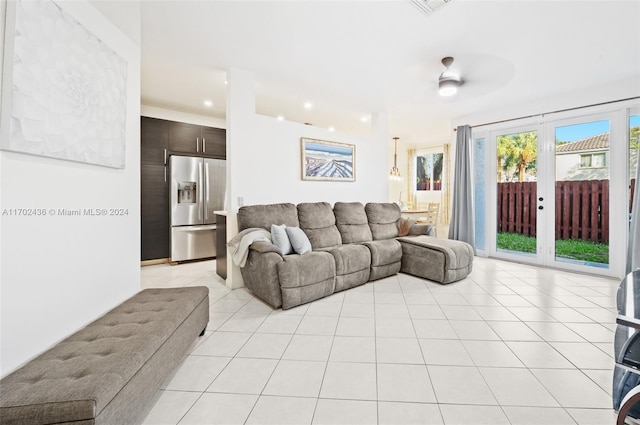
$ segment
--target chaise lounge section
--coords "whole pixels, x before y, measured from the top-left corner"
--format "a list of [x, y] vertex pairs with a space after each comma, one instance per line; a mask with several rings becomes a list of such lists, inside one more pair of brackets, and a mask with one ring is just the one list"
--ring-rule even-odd
[[[295, 204], [288, 203], [240, 207], [238, 214], [239, 231], [257, 229], [271, 230], [271, 225], [301, 228], [309, 241], [312, 250], [301, 255], [284, 253], [276, 245], [262, 241], [253, 242], [249, 248], [246, 264], [241, 270], [246, 287], [273, 307], [287, 309], [322, 298], [333, 293], [351, 288], [396, 274], [401, 271], [446, 284], [462, 279], [472, 270], [473, 250], [467, 243], [456, 241], [443, 241], [435, 239], [433, 226], [423, 224], [403, 223], [400, 207], [392, 203], [382, 203], [336, 202], [333, 208], [326, 202]], [[400, 224], [409, 224], [407, 234], [400, 235]]]

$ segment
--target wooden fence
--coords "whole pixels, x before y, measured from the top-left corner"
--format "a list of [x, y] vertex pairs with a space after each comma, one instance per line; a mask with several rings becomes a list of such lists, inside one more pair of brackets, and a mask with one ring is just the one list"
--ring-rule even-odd
[[[608, 243], [609, 239], [609, 180], [592, 180], [588, 181], [556, 181], [555, 230], [556, 240], [576, 239], [595, 242]], [[526, 182], [520, 183], [506, 182], [498, 184], [498, 232], [513, 233], [529, 236], [536, 236], [537, 188], [537, 182]], [[632, 199], [635, 188], [635, 178], [630, 184], [630, 199]]]

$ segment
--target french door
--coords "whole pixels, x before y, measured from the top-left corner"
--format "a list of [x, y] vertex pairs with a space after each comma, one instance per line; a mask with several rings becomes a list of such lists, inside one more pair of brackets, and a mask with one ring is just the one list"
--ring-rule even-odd
[[476, 248], [492, 257], [571, 270], [619, 277], [623, 274], [628, 218], [628, 193], [629, 179], [627, 171], [629, 144], [624, 129], [627, 121], [624, 113], [619, 111], [580, 117], [554, 120], [515, 127], [501, 128], [474, 134], [475, 159]]

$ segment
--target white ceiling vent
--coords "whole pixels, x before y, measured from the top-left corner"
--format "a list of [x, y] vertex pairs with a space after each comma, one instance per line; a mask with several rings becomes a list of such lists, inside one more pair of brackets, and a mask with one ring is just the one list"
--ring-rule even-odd
[[437, 9], [442, 6], [451, 1], [452, 0], [411, 0], [412, 3], [427, 15], [429, 15]]

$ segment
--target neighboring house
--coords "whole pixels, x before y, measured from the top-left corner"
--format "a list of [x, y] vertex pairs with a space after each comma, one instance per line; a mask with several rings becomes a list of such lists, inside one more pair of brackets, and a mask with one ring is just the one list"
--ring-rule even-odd
[[[556, 150], [556, 180], [561, 181], [595, 180], [610, 179], [609, 168], [610, 163], [609, 156], [609, 133], [603, 133], [595, 136], [575, 141], [557, 145]], [[637, 166], [638, 156], [637, 140], [634, 140], [630, 147], [629, 156], [630, 165], [628, 170], [635, 170]]]
[[556, 178], [558, 181], [597, 180], [602, 180], [609, 179], [609, 133], [603, 133], [595, 136], [575, 141], [562, 144], [556, 146]]

